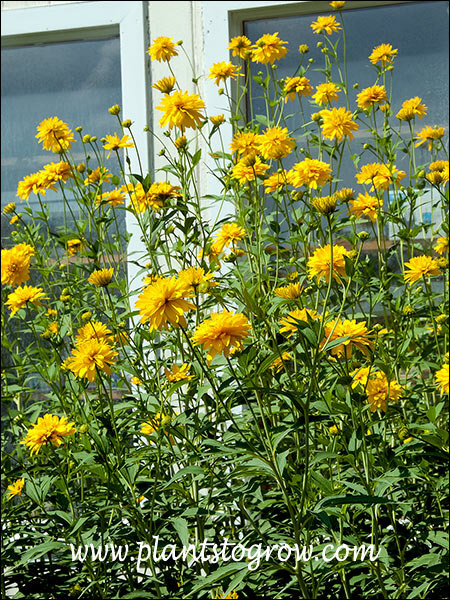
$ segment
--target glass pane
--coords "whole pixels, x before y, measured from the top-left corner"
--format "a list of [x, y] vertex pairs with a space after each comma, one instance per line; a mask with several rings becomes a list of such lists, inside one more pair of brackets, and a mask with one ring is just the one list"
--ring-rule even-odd
[[[2, 115], [1, 142], [2, 153], [1, 166], [1, 206], [13, 201], [20, 205], [16, 196], [18, 182], [26, 176], [39, 170], [46, 164], [59, 161], [58, 155], [42, 149], [35, 137], [37, 125], [44, 119], [55, 116], [67, 123], [72, 130], [81, 125], [84, 133], [100, 137], [117, 131], [117, 121], [107, 112], [110, 105], [121, 104], [120, 47], [118, 36], [110, 39], [45, 44], [2, 49], [1, 83], [2, 87], [1, 107]], [[64, 222], [63, 204], [59, 193], [48, 191], [44, 199], [49, 207], [52, 227], [62, 226]], [[75, 162], [85, 162], [85, 157], [79, 140], [72, 147]], [[7, 236], [10, 229], [8, 221], [3, 219], [2, 236]], [[30, 206], [37, 205], [36, 196], [30, 194]], [[123, 229], [125, 221], [124, 210], [120, 212]], [[92, 169], [97, 165], [89, 163]], [[113, 171], [112, 163], [108, 170]]]
[[[445, 127], [448, 141], [448, 75], [449, 63], [448, 32], [448, 2], [436, 2], [428, 1], [345, 10], [342, 14], [346, 32], [349, 93], [351, 108], [356, 108], [356, 97], [359, 91], [375, 83], [376, 73], [368, 58], [374, 48], [383, 43], [389, 43], [399, 50], [395, 59], [394, 90], [392, 101], [393, 115], [397, 113], [403, 101], [416, 96], [420, 96], [428, 109], [426, 117], [416, 123], [417, 131], [427, 125]], [[294, 75], [299, 63], [298, 46], [306, 43], [311, 49], [306, 56], [316, 61], [306, 75], [314, 87], [325, 81], [325, 76], [318, 69], [324, 67], [324, 59], [316, 44], [323, 39], [310, 28], [315, 14], [247, 21], [244, 25], [244, 33], [253, 43], [263, 35], [278, 32], [281, 39], [288, 42], [289, 51], [284, 59], [277, 62], [277, 75], [279, 79]], [[348, 155], [341, 171], [343, 186], [355, 188], [355, 168]], [[362, 145], [367, 141], [366, 134], [361, 130], [356, 132], [351, 151], [363, 155], [360, 165], [372, 161], [369, 153], [363, 153]], [[424, 144], [416, 149], [416, 164], [429, 162], [428, 147]], [[291, 118], [289, 130], [294, 131], [302, 122], [300, 112], [298, 108], [285, 111], [290, 114], [298, 110]], [[302, 98], [305, 117], [321, 108], [311, 100]], [[397, 163], [398, 168], [408, 172], [408, 156], [399, 152]], [[265, 107], [262, 100], [254, 100], [253, 107], [255, 113], [265, 114]], [[264, 71], [263, 65], [252, 63], [253, 76], [259, 71]], [[441, 220], [439, 215], [424, 215], [438, 224]], [[403, 122], [402, 132], [409, 138], [408, 124]], [[391, 122], [398, 131], [400, 121], [393, 116]], [[359, 89], [353, 89], [353, 83], [359, 83]], [[341, 16], [330, 10], [336, 17], [341, 22]], [[286, 168], [290, 168], [295, 159], [290, 163], [286, 162]], [[340, 45], [337, 50], [342, 54], [343, 49]]]

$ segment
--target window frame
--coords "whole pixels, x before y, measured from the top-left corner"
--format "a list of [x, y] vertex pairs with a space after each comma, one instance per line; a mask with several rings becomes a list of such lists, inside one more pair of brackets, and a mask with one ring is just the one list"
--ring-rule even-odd
[[[1, 48], [8, 48], [66, 41], [81, 41], [103, 39], [119, 35], [121, 66], [122, 97], [121, 102], [122, 115], [133, 122], [133, 133], [144, 173], [150, 172], [152, 165], [151, 156], [152, 148], [150, 136], [144, 131], [144, 127], [150, 122], [149, 71], [145, 52], [148, 47], [148, 3], [143, 1], [113, 2], [95, 1], [2, 10], [1, 33]], [[137, 220], [130, 211], [126, 211], [126, 228], [128, 233], [132, 234], [128, 249], [130, 255], [142, 251]], [[131, 170], [139, 173], [139, 163], [135, 152], [129, 152]], [[130, 262], [128, 276], [130, 283], [136, 278], [137, 267]]]

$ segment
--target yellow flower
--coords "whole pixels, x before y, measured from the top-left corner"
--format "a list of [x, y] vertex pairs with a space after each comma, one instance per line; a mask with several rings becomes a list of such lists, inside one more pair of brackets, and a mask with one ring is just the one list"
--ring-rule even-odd
[[78, 344], [72, 351], [72, 356], [65, 361], [65, 367], [73, 372], [76, 377], [88, 379], [89, 382], [94, 382], [100, 370], [109, 375], [113, 373], [110, 367], [118, 353], [117, 353], [104, 337], [101, 338], [95, 338], [84, 341]]
[[72, 142], [76, 141], [71, 130], [69, 129], [68, 125], [56, 117], [52, 117], [41, 122], [39, 126], [37, 127], [38, 133], [35, 137], [42, 143], [44, 149], [56, 153], [60, 153], [72, 147]]
[[21, 479], [17, 479], [14, 483], [8, 486], [7, 489], [9, 492], [9, 499], [17, 495], [22, 495], [22, 492], [25, 485], [25, 480], [26, 479], [22, 478]]
[[322, 197], [317, 197], [313, 199], [312, 204], [315, 209], [321, 214], [325, 216], [332, 214], [336, 210], [337, 202], [337, 196], [324, 196]]
[[401, 120], [409, 121], [418, 116], [421, 120], [426, 114], [427, 107], [422, 103], [422, 99], [418, 97], [415, 97], [410, 99], [403, 102], [401, 110], [397, 113], [396, 117]]
[[265, 159], [272, 159], [279, 160], [290, 154], [295, 145], [295, 140], [289, 136], [288, 128], [282, 128], [277, 126], [277, 127], [268, 128], [262, 134], [257, 136], [257, 140], [259, 152]]
[[17, 207], [15, 203], [13, 202], [11, 202], [4, 207], [3, 212], [5, 214], [9, 214], [15, 211]]
[[185, 312], [196, 309], [194, 305], [184, 299], [191, 294], [184, 280], [172, 277], [170, 278], [161, 278], [146, 287], [136, 302], [135, 307], [139, 309], [139, 313], [141, 316], [141, 323], [145, 323], [150, 320], [150, 331], [159, 330], [168, 328], [167, 324], [168, 322], [176, 327], [181, 326], [185, 328], [187, 325], [184, 315]]
[[169, 199], [174, 199], [181, 198], [180, 189], [178, 186], [174, 186], [167, 182], [153, 182], [149, 188], [147, 194], [147, 199], [149, 206], [153, 208], [156, 211], [163, 207]]
[[225, 122], [225, 117], [224, 113], [219, 115], [209, 117], [210, 121], [214, 126], [218, 126]]
[[[23, 200], [28, 200], [30, 193], [46, 195], [46, 192], [45, 182], [40, 171], [26, 176], [23, 180], [19, 182], [16, 195]], [[51, 188], [54, 190], [56, 188]]]
[[381, 44], [373, 49], [373, 50], [369, 57], [370, 62], [375, 65], [377, 62], [381, 62], [382, 67], [385, 67], [388, 63], [392, 63], [394, 58], [398, 55], [398, 50], [393, 48], [391, 44]]
[[406, 175], [405, 171], [399, 171], [395, 166], [389, 167], [391, 166], [381, 163], [371, 163], [361, 167], [361, 172], [355, 176], [359, 184], [372, 185], [371, 190], [375, 189], [379, 190], [380, 189], [387, 190], [391, 184], [395, 182], [397, 186]]
[[261, 176], [270, 168], [267, 164], [262, 162], [259, 156], [249, 154], [243, 157], [233, 168], [231, 174], [231, 178], [238, 180], [242, 184], [255, 180], [255, 178]]
[[351, 140], [354, 138], [352, 131], [359, 130], [359, 125], [353, 120], [351, 111], [347, 111], [345, 107], [333, 108], [329, 110], [321, 110], [322, 124], [322, 132], [324, 137], [331, 140], [336, 139], [340, 142], [345, 135]]
[[82, 241], [79, 239], [71, 239], [66, 242], [68, 256], [72, 256], [79, 252], [82, 249], [83, 245]]
[[296, 299], [300, 298], [303, 291], [303, 289], [299, 283], [292, 283], [285, 286], [276, 288], [274, 291], [275, 296], [280, 297], [287, 300], [292, 299]]
[[173, 38], [170, 38], [165, 36], [161, 36], [154, 40], [152, 45], [148, 48], [147, 52], [151, 58], [152, 61], [156, 60], [159, 62], [169, 62], [172, 57], [179, 55], [176, 49], [176, 45], [172, 41]]
[[309, 259], [307, 263], [308, 273], [309, 278], [317, 277], [318, 283], [323, 276], [328, 283], [331, 274], [337, 281], [346, 276], [345, 269], [345, 261], [344, 257], [350, 255], [349, 251], [347, 251], [345, 247], [338, 245], [333, 245], [332, 250], [333, 257], [331, 265], [331, 250], [330, 245], [327, 245], [322, 248], [317, 248], [313, 254]]
[[441, 275], [441, 271], [438, 267], [437, 261], [430, 256], [419, 256], [411, 258], [409, 262], [405, 263], [405, 268], [404, 279], [410, 286], [424, 277], [428, 277], [431, 275]]
[[41, 184], [46, 188], [55, 189], [53, 186], [57, 181], [67, 182], [70, 177], [72, 177], [72, 171], [71, 166], [66, 161], [61, 161], [57, 163], [52, 163], [45, 165], [40, 173]]
[[367, 398], [370, 405], [369, 411], [374, 412], [378, 410], [386, 412], [388, 400], [396, 402], [402, 395], [403, 389], [401, 385], [395, 380], [388, 381], [388, 380], [384, 372], [376, 372], [373, 377], [369, 378], [366, 389]]
[[176, 83], [176, 78], [172, 76], [173, 77], [166, 77], [159, 80], [152, 86], [153, 88], [158, 90], [166, 94], [170, 94], [174, 88]]
[[233, 153], [237, 152], [239, 156], [244, 156], [257, 154], [258, 150], [258, 136], [253, 132], [237, 132], [234, 136], [230, 148]]
[[180, 271], [178, 275], [179, 279], [185, 283], [188, 290], [196, 293], [206, 291], [208, 287], [218, 285], [213, 280], [213, 273], [205, 273], [204, 268], [190, 267], [190, 268]]
[[313, 89], [309, 80], [305, 76], [301, 77], [287, 77], [285, 80], [285, 84], [283, 90], [286, 94], [285, 99], [285, 104], [289, 98], [289, 100], [293, 101], [299, 96], [311, 96]]
[[355, 194], [354, 190], [351, 188], [342, 188], [342, 189], [336, 192], [335, 194], [338, 199], [343, 202], [348, 202], [354, 198], [354, 194]]
[[320, 84], [316, 87], [316, 93], [311, 97], [314, 99], [315, 103], [320, 105], [325, 104], [329, 104], [333, 101], [338, 100], [338, 89], [336, 85], [330, 81], [326, 83]]
[[365, 388], [369, 380], [370, 374], [372, 373], [372, 369], [369, 367], [364, 367], [355, 370], [350, 373], [353, 379], [351, 386], [353, 389], [359, 386], [359, 385]]
[[312, 189], [316, 189], [320, 186], [322, 186], [332, 178], [331, 169], [328, 164], [319, 160], [306, 158], [301, 162], [294, 165], [288, 173], [288, 181], [295, 187], [301, 187], [302, 185], [306, 185]]
[[281, 40], [278, 36], [278, 32], [271, 34], [265, 34], [260, 38], [256, 42], [252, 49], [252, 53], [251, 58], [253, 62], [265, 64], [269, 63], [272, 64], [277, 60], [284, 58], [289, 49], [283, 47], [287, 42]]
[[329, 427], [329, 433], [332, 435], [338, 435], [340, 431], [339, 427], [337, 425], [333, 425]]
[[337, 319], [327, 322], [325, 325], [324, 338], [321, 344], [322, 348], [326, 342], [329, 343], [340, 338], [349, 338], [344, 340], [338, 345], [331, 348], [330, 353], [339, 358], [344, 356], [348, 359], [352, 357], [353, 346], [365, 354], [368, 354], [368, 349], [372, 348], [372, 343], [370, 334], [366, 326], [366, 322], [357, 323], [356, 320], [343, 320]]
[[92, 320], [82, 327], [78, 329], [76, 337], [76, 344], [79, 345], [86, 341], [95, 340], [103, 340], [111, 344], [113, 339], [113, 335], [111, 330], [107, 328], [107, 326], [99, 321], [92, 321]]
[[154, 418], [147, 422], [143, 423], [141, 426], [141, 433], [148, 435], [155, 433], [160, 427], [164, 427], [168, 425], [171, 421], [171, 417], [159, 412], [155, 414]]
[[441, 394], [449, 394], [449, 363], [445, 363], [439, 371], [437, 371], [435, 375], [436, 383], [440, 390]]
[[87, 186], [93, 184], [102, 184], [103, 182], [107, 182], [112, 178], [112, 174], [107, 172], [109, 171], [103, 167], [98, 167], [90, 172], [88, 176], [84, 181], [84, 185]]
[[6, 303], [11, 312], [11, 317], [19, 310], [26, 307], [29, 302], [38, 306], [42, 305], [41, 300], [46, 298], [44, 294], [43, 289], [31, 286], [24, 286], [22, 287], [17, 287], [15, 291], [9, 294]]
[[434, 186], [444, 185], [448, 182], [449, 176], [448, 170], [446, 171], [435, 171], [428, 174], [427, 173], [427, 178]]
[[237, 590], [234, 590], [231, 592], [226, 596], [225, 597], [224, 592], [217, 591], [215, 599], [225, 600], [237, 600], [239, 597], [236, 591]]
[[414, 145], [417, 147], [426, 142], [428, 142], [428, 150], [431, 151], [433, 146], [433, 141], [441, 139], [445, 134], [445, 128], [441, 128], [428, 126], [425, 126], [421, 131], [417, 133], [416, 137], [419, 141]]
[[67, 417], [60, 417], [46, 413], [43, 417], [39, 417], [37, 423], [33, 425], [28, 431], [26, 436], [21, 443], [26, 445], [31, 451], [31, 455], [38, 453], [41, 447], [45, 444], [51, 443], [58, 448], [61, 444], [64, 437], [72, 435], [76, 432], [73, 422], [69, 424]]
[[282, 326], [279, 333], [282, 333], [289, 337], [298, 330], [298, 322], [302, 321], [307, 323], [310, 319], [318, 319], [319, 316], [315, 310], [309, 309], [296, 309], [289, 312], [287, 316], [281, 319], [280, 324]]
[[99, 203], [104, 203], [108, 204], [113, 207], [125, 204], [125, 194], [123, 189], [116, 189], [109, 192], [104, 193], [96, 197], [96, 201]]
[[448, 182], [449, 178], [449, 162], [447, 161], [440, 160], [432, 163], [429, 166], [431, 173], [427, 174], [427, 179], [435, 185], [444, 185]]
[[281, 356], [275, 359], [270, 366], [271, 370], [275, 373], [277, 373], [281, 371], [284, 367], [284, 363], [287, 362], [292, 359], [291, 355], [287, 352], [283, 352]]
[[8, 249], [1, 249], [1, 283], [4, 285], [16, 286], [24, 283], [30, 278], [29, 269], [31, 256], [34, 255], [34, 249], [30, 246], [26, 244], [20, 244]]
[[227, 48], [228, 49], [232, 50], [232, 56], [239, 56], [240, 58], [247, 59], [251, 53], [251, 42], [246, 36], [242, 35], [243, 36], [237, 36], [231, 39], [229, 44]]
[[232, 223], [228, 224], [224, 224], [214, 239], [212, 246], [212, 251], [216, 254], [220, 254], [224, 249], [230, 246], [235, 247], [238, 242], [243, 239], [247, 235], [245, 229], [240, 226], [236, 223]]
[[235, 80], [238, 75], [239, 67], [237, 67], [230, 62], [221, 61], [221, 62], [214, 63], [210, 70], [208, 77], [208, 79], [212, 79], [216, 85], [218, 85], [223, 82], [230, 78]]
[[173, 365], [171, 370], [165, 369], [165, 375], [168, 381], [172, 383], [173, 382], [186, 381], [193, 379], [194, 375], [189, 374], [190, 367], [187, 363], [183, 363], [181, 367], [175, 364]]
[[53, 322], [48, 325], [48, 330], [52, 335], [56, 335], [59, 331], [59, 326], [57, 322]]
[[376, 104], [382, 104], [388, 100], [386, 90], [384, 86], [376, 85], [363, 89], [357, 96], [357, 106], [363, 109], [368, 109]]
[[89, 282], [96, 286], [103, 287], [108, 286], [112, 279], [114, 268], [105, 269], [97, 270], [92, 273], [88, 279]]
[[179, 187], [173, 186], [167, 182], [153, 182], [146, 193], [141, 183], [136, 184], [135, 186], [132, 184], [128, 184], [128, 190], [130, 194], [131, 204], [135, 211], [139, 213], [144, 213], [149, 207], [156, 211], [163, 207], [166, 202], [171, 199], [180, 197]]
[[437, 239], [437, 242], [435, 246], [434, 245], [434, 250], [438, 253], [442, 255], [443, 253], [447, 253], [448, 255], [449, 249], [449, 238], [447, 237], [441, 237]]
[[155, 108], [165, 113], [159, 122], [162, 127], [168, 126], [170, 130], [171, 128], [176, 127], [183, 131], [187, 128], [195, 129], [202, 124], [205, 118], [200, 112], [205, 106], [203, 101], [198, 94], [190, 94], [187, 92], [177, 91], [170, 95], [164, 96], [161, 102], [161, 105]]
[[381, 207], [381, 203], [379, 199], [373, 196], [371, 196], [367, 193], [363, 194], [359, 193], [357, 200], [350, 200], [351, 207], [348, 214], [356, 216], [359, 219], [366, 216], [374, 223], [377, 219], [378, 213]]
[[338, 32], [341, 28], [340, 23], [336, 21], [335, 16], [329, 15], [331, 16], [318, 16], [316, 21], [311, 24], [311, 28], [313, 29], [314, 33], [319, 34], [325, 31], [329, 36], [334, 32]]
[[134, 147], [134, 144], [129, 136], [125, 134], [120, 138], [116, 133], [113, 135], [105, 135], [106, 143], [102, 146], [106, 149], [110, 151], [107, 156], [108, 159], [112, 151], [117, 151], [122, 148], [129, 148]]
[[251, 327], [245, 315], [241, 313], [234, 314], [224, 309], [221, 313], [212, 313], [209, 319], [200, 324], [196, 329], [192, 337], [192, 341], [194, 345], [202, 344], [204, 349], [208, 351], [207, 357], [210, 362], [216, 354], [220, 353], [228, 357], [232, 349], [242, 343], [242, 340], [247, 339]]
[[287, 175], [286, 171], [282, 170], [279, 172], [277, 172], [268, 177], [263, 181], [263, 185], [267, 193], [271, 193], [275, 191], [280, 190], [287, 184]]
[[345, 1], [332, 1], [331, 3], [330, 1], [330, 6], [336, 10], [338, 10], [342, 8], [345, 4]]

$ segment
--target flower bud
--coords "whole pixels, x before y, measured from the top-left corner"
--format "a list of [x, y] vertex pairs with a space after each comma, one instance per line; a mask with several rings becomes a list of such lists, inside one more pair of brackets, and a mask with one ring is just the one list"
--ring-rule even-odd
[[362, 241], [364, 241], [370, 238], [370, 233], [366, 231], [362, 231], [356, 235]]
[[400, 428], [397, 432], [397, 434], [400, 440], [402, 440], [409, 436], [409, 430], [406, 428], [408, 427], [402, 426], [404, 427], [400, 427]]
[[316, 197], [312, 202], [313, 207], [321, 214], [325, 216], [331, 215], [336, 209], [337, 204], [337, 200], [336, 196], [325, 196], [323, 197]]
[[301, 44], [299, 47], [299, 53], [303, 54], [307, 54], [305, 53], [309, 52], [309, 48], [308, 45], [304, 44]]
[[82, 127], [80, 126], [79, 126], [75, 128], [75, 132], [80, 133], [82, 131]]
[[87, 424], [83, 423], [78, 429], [79, 433], [83, 434], [87, 432], [88, 428]]
[[108, 111], [111, 115], [117, 115], [120, 113], [120, 109], [119, 105], [116, 104], [109, 108]]
[[83, 143], [87, 143], [91, 140], [91, 136], [87, 134], [83, 136], [82, 141]]
[[182, 149], [186, 147], [187, 143], [187, 139], [185, 136], [181, 136], [177, 138], [174, 143], [177, 149], [181, 150]]
[[125, 128], [130, 128], [132, 124], [131, 120], [129, 119], [122, 121], [122, 126]]

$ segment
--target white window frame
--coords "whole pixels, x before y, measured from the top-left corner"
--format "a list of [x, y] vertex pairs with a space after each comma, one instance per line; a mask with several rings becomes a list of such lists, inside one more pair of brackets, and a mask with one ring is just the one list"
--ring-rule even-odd
[[[135, 138], [144, 174], [151, 171], [151, 141], [149, 135], [143, 130], [149, 121], [149, 71], [145, 52], [148, 47], [148, 23], [147, 2], [143, 1], [97, 1], [95, 2], [80, 2], [46, 6], [36, 6], [23, 9], [12, 9], [2, 10], [1, 31], [2, 48], [66, 41], [77, 41], [103, 39], [113, 36], [119, 36], [120, 44], [122, 97], [121, 102], [121, 117], [133, 121], [133, 134]], [[127, 232], [132, 234], [129, 246], [129, 254], [142, 251], [138, 224], [132, 213], [126, 211], [126, 224]], [[132, 172], [139, 173], [139, 164], [135, 152], [129, 151]], [[128, 269], [128, 277], [130, 284], [136, 279], [137, 267], [129, 262]], [[110, 107], [105, 106], [105, 111]]]

